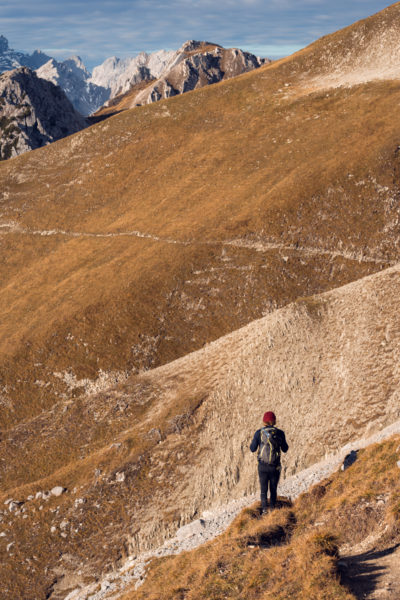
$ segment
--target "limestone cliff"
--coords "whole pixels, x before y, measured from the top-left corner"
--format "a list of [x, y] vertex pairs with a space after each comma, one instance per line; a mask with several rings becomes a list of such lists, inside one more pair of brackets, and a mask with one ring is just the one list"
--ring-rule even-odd
[[36, 77], [36, 73], [25, 67], [6, 72], [0, 75], [0, 160], [4, 160], [45, 145], [78, 131], [87, 126], [85, 119], [79, 114], [75, 110], [63, 91], [52, 83]]
[[236, 76], [259, 67], [267, 61], [247, 52], [234, 48], [226, 49], [216, 44], [211, 44], [207, 42], [192, 41], [187, 42], [180, 48], [159, 79], [137, 94], [133, 100], [132, 105], [146, 104], [183, 93]]
[[90, 81], [91, 74], [90, 74], [81, 60], [79, 56], [74, 56], [62, 62], [52, 59], [37, 70], [37, 75], [41, 78], [50, 81], [54, 84], [60, 86], [64, 91], [76, 110], [81, 114], [85, 116], [89, 115], [106, 101], [109, 97], [109, 89], [95, 84]]
[[[118, 95], [111, 93], [110, 99], [97, 114], [103, 116], [141, 105], [155, 102], [234, 77], [257, 68], [270, 62], [269, 59], [263, 59], [249, 53], [236, 48], [226, 49], [219, 45], [210, 42], [189, 40], [177, 51], [169, 55], [162, 68], [158, 65], [158, 70], [153, 68], [138, 70], [121, 86]], [[149, 68], [153, 64], [149, 62]]]

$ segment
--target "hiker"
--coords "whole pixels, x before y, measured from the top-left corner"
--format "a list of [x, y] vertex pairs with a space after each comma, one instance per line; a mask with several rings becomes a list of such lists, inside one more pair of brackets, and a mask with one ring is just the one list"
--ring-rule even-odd
[[261, 510], [264, 515], [268, 510], [268, 484], [270, 491], [270, 509], [275, 508], [277, 496], [277, 488], [280, 476], [281, 468], [280, 458], [281, 450], [286, 453], [288, 449], [288, 445], [283, 431], [275, 427], [276, 417], [273, 412], [269, 411], [263, 415], [263, 422], [264, 426], [256, 431], [250, 446], [250, 450], [254, 453], [258, 450], [258, 470], [261, 492]]

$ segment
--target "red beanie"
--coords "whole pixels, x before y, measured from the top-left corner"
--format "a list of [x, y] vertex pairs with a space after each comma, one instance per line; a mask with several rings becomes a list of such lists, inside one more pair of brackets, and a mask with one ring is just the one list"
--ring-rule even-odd
[[265, 413], [263, 417], [263, 422], [266, 423], [270, 423], [268, 422], [275, 424], [276, 422], [276, 417], [274, 413], [270, 411], [269, 411]]

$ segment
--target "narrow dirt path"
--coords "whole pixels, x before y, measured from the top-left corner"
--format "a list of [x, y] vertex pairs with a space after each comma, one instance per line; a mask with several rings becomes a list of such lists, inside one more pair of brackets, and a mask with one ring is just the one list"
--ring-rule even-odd
[[259, 252], [267, 252], [276, 250], [282, 252], [294, 252], [308, 257], [321, 256], [326, 256], [332, 259], [339, 258], [343, 258], [347, 260], [366, 263], [383, 264], [387, 266], [394, 266], [398, 261], [388, 259], [382, 256], [367, 254], [361, 251], [357, 252], [335, 250], [306, 246], [300, 246], [296, 244], [283, 244], [272, 241], [253, 241], [241, 239], [230, 240], [200, 241], [187, 241], [161, 237], [148, 233], [138, 231], [114, 232], [101, 233], [68, 231], [58, 229], [44, 230], [32, 230], [21, 227], [18, 223], [12, 222], [0, 224], [0, 236], [15, 234], [38, 236], [46, 237], [53, 236], [64, 236], [72, 238], [104, 238], [133, 237], [151, 240], [161, 243], [188, 246], [195, 244], [200, 245], [217, 246], [242, 248]]

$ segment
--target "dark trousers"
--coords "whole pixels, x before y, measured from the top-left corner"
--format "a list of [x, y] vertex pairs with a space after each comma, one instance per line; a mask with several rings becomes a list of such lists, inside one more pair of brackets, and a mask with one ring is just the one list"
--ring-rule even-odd
[[258, 471], [260, 483], [261, 491], [261, 505], [262, 509], [266, 509], [268, 506], [268, 486], [270, 491], [270, 504], [271, 508], [275, 507], [277, 495], [277, 488], [280, 476], [280, 466], [276, 467], [259, 463], [258, 466]]

